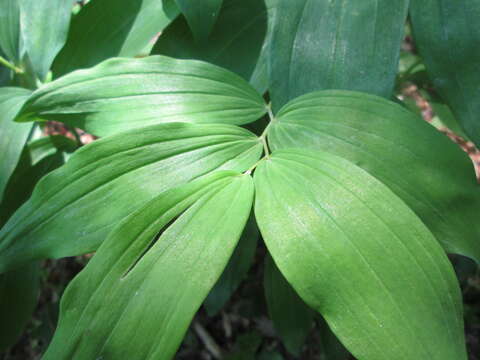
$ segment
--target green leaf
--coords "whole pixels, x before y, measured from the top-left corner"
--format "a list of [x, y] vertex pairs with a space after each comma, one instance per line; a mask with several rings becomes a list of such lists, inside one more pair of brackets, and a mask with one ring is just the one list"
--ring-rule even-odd
[[263, 148], [257, 137], [248, 131], [231, 125], [200, 125], [184, 123], [169, 123], [138, 129], [101, 139], [83, 147], [74, 154], [65, 165], [42, 179], [28, 202], [21, 207], [0, 231], [0, 273], [31, 260], [49, 257], [72, 256], [96, 250], [101, 243], [116, 224], [155, 196], [166, 190], [218, 169], [245, 171], [259, 159]]
[[212, 123], [244, 124], [258, 120], [267, 110], [262, 98], [247, 82], [231, 72], [204, 62], [189, 60], [178, 60], [161, 56], [153, 56], [142, 59], [128, 59], [118, 58], [109, 60], [91, 69], [76, 71], [46, 85], [34, 92], [22, 110], [20, 121], [30, 120], [37, 117], [41, 119], [62, 121], [72, 126], [79, 127], [98, 136], [103, 136], [129, 129], [160, 123], [176, 121]]
[[296, 97], [315, 90], [332, 89], [358, 90], [390, 98], [392, 92], [397, 71], [401, 39], [402, 41], [409, 0], [370, 0], [354, 1], [336, 0], [330, 1], [292, 0], [278, 0], [272, 38], [270, 58], [270, 92], [274, 109], [278, 109], [287, 102]]
[[[130, 216], [112, 232], [85, 269], [69, 285], [62, 299], [59, 327], [43, 359], [143, 359], [167, 360], [173, 357], [195, 313], [224, 268], [235, 247], [250, 213], [253, 199], [253, 182], [251, 177], [232, 172], [221, 172], [164, 193], [154, 199]], [[157, 240], [157, 234], [163, 229]]]
[[268, 313], [274, 324], [275, 329], [289, 352], [297, 357], [301, 355], [301, 350], [312, 327], [313, 323], [314, 313], [303, 301], [283, 276], [269, 255], [265, 261], [264, 277], [265, 295], [267, 301]]
[[4, 192], [4, 196], [0, 205], [0, 227], [4, 225], [8, 219], [31, 195], [36, 184], [43, 176], [62, 165], [64, 162], [64, 152], [73, 152], [76, 147], [76, 143], [72, 140], [60, 135], [55, 135], [38, 139], [31, 142], [25, 146], [18, 163], [8, 182]]
[[45, 1], [31, 0], [20, 0], [22, 33], [25, 49], [31, 61], [32, 67], [40, 81], [44, 80], [56, 56], [66, 42], [73, 5], [72, 1], [66, 0], [49, 0]]
[[18, 162], [25, 144], [32, 128], [33, 123], [25, 124], [19, 124], [12, 121], [18, 112], [31, 93], [31, 91], [25, 89], [13, 87], [0, 87], [0, 152], [1, 156], [0, 167], [0, 202], [2, 200], [6, 185]]
[[202, 41], [207, 39], [215, 23], [223, 2], [223, 0], [206, 0], [202, 1], [194, 0], [176, 0], [177, 5], [185, 17], [194, 35], [198, 40]]
[[117, 0], [95, 0], [89, 2], [72, 21], [66, 45], [55, 60], [53, 68], [54, 76], [58, 77], [74, 70], [91, 67], [111, 57], [119, 56], [126, 57], [132, 57], [138, 55], [149, 42], [160, 32], [178, 15], [179, 11], [175, 4], [174, 0], [135, 0], [125, 1], [120, 4]]
[[456, 144], [420, 118], [401, 106], [378, 97], [361, 93], [342, 91], [323, 91], [302, 96], [285, 106], [278, 114], [278, 120], [269, 129], [269, 140], [272, 148], [305, 147], [332, 152], [349, 160], [361, 167], [385, 184], [410, 207], [412, 208], [433, 233], [447, 251], [462, 254], [480, 261], [480, 244], [478, 240], [480, 225], [477, 218], [480, 211], [480, 188], [476, 180], [472, 163], [468, 157]]
[[256, 192], [255, 213], [259, 227], [269, 251], [282, 273], [307, 304], [321, 313], [333, 331], [356, 358], [372, 360], [399, 359], [435, 360], [467, 359], [464, 339], [461, 294], [453, 269], [445, 254], [432, 235], [415, 214], [384, 185], [351, 162], [323, 151], [293, 150], [277, 151], [258, 166], [254, 176]]
[[237, 246], [227, 266], [218, 281], [212, 289], [204, 303], [205, 308], [209, 316], [214, 316], [222, 309], [247, 275], [247, 273], [253, 263], [259, 236], [259, 231], [252, 213], [247, 223]]
[[412, 0], [410, 10], [411, 19], [415, 41], [422, 56], [433, 84], [450, 107], [467, 134], [477, 146], [480, 146], [480, 122], [478, 118], [480, 111], [480, 94], [478, 86], [480, 82], [480, 73], [477, 66], [480, 61], [480, 53], [478, 49], [480, 41], [480, 29], [476, 26], [480, 13], [480, 0], [453, 1], [443, 0], [428, 0], [422, 1]]
[[185, 19], [181, 16], [177, 19], [161, 34], [151, 53], [161, 54], [184, 59], [196, 59], [206, 61], [233, 71], [247, 80], [251, 78], [257, 65], [267, 31], [267, 11], [264, 1], [254, 0], [224, 0], [224, 4], [221, 10], [219, 18], [208, 39], [201, 41], [194, 39]]
[[9, 60], [18, 64], [21, 59], [23, 53], [21, 40], [20, 15], [20, 9], [19, 0], [2, 0], [0, 3], [0, 48], [6, 55]]
[[245, 334], [240, 335], [237, 340], [231, 353], [225, 357], [225, 360], [253, 360], [255, 357], [255, 355], [262, 342], [262, 338], [261, 334], [257, 331], [252, 331]]
[[0, 350], [4, 350], [15, 343], [19, 338], [30, 320], [37, 303], [39, 292], [39, 281], [40, 267], [38, 263], [32, 263], [15, 271], [4, 274], [0, 274], [0, 317], [2, 320], [0, 323]]

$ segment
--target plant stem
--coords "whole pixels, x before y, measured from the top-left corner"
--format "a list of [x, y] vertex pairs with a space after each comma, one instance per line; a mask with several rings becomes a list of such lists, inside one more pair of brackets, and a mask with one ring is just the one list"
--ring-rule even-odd
[[17, 67], [11, 63], [1, 56], [0, 57], [0, 64], [1, 64], [10, 69], [16, 73], [19, 74], [23, 74], [24, 72], [22, 68]]

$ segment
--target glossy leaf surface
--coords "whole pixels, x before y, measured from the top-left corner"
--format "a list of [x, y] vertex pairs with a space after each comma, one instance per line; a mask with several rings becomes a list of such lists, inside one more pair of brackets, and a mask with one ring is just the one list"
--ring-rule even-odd
[[469, 137], [476, 145], [480, 147], [480, 122], [478, 114], [480, 113], [480, 73], [477, 68], [480, 61], [480, 30], [477, 24], [480, 17], [480, 0], [412, 0], [410, 12], [415, 41], [422, 56], [433, 84], [451, 108]]
[[200, 40], [206, 40], [214, 25], [223, 2], [223, 0], [205, 0], [201, 1], [193, 0], [176, 0], [177, 5], [185, 17], [195, 37]]
[[55, 57], [64, 45], [66, 41], [69, 27], [73, 4], [72, 1], [66, 0], [19, 0], [21, 9], [21, 24], [25, 50], [28, 54], [33, 68], [38, 78], [43, 81], [49, 70]]
[[294, 100], [283, 108], [277, 116], [278, 120], [270, 129], [269, 134], [270, 145], [275, 149], [294, 147], [305, 147], [327, 151], [346, 158], [366, 170], [386, 185], [398, 196], [410, 206], [431, 230], [447, 251], [462, 254], [480, 261], [480, 224], [477, 219], [480, 208], [480, 187], [476, 180], [472, 163], [466, 154], [453, 142], [430, 125], [401, 106], [375, 96], [359, 93], [343, 91], [324, 91], [306, 95]]
[[[192, 318], [225, 266], [235, 247], [250, 212], [253, 198], [253, 182], [251, 177], [230, 172], [222, 172], [164, 193], [127, 218], [108, 238], [85, 269], [69, 286], [62, 300], [59, 326], [44, 359], [85, 359], [112, 358], [168, 360], [172, 358], [184, 335]], [[156, 241], [157, 234], [164, 229]]]
[[21, 120], [30, 120], [32, 116], [45, 119], [62, 121], [71, 125], [82, 128], [95, 135], [104, 136], [124, 130], [160, 123], [177, 121], [211, 123], [245, 124], [256, 120], [266, 112], [264, 100], [247, 82], [231, 72], [204, 62], [189, 60], [178, 60], [161, 56], [154, 56], [142, 59], [128, 59], [118, 58], [109, 60], [91, 69], [77, 71], [46, 85], [34, 92], [22, 111]]
[[327, 89], [340, 89], [364, 91], [389, 98], [392, 92], [399, 59], [400, 45], [403, 35], [408, 4], [409, 0], [373, 0], [351, 1], [340, 0], [326, 1], [298, 0], [278, 0], [272, 38], [270, 60], [270, 90], [273, 107], [277, 110], [289, 100], [312, 91]]
[[252, 0], [225, 0], [220, 15], [208, 39], [201, 41], [196, 40], [192, 34], [185, 19], [181, 17], [177, 18], [162, 34], [158, 40], [152, 52], [156, 54], [161, 54], [178, 58], [203, 60], [228, 69], [240, 75], [246, 80], [250, 80], [256, 68], [267, 31], [267, 11], [264, 1]]
[[124, 1], [120, 4], [117, 0], [95, 0], [89, 2], [72, 21], [67, 43], [60, 53], [54, 64], [53, 73], [57, 77], [78, 69], [91, 67], [111, 57], [119, 56], [130, 57], [138, 55], [144, 47], [176, 17], [179, 12], [173, 0], [134, 0]]
[[274, 324], [275, 329], [289, 352], [297, 357], [301, 355], [301, 350], [313, 325], [314, 312], [306, 305], [281, 273], [270, 256], [265, 259], [264, 278], [265, 295], [268, 308], [268, 313]]
[[384, 185], [351, 162], [325, 152], [301, 150], [284, 150], [275, 153], [259, 165], [254, 176], [256, 192], [255, 211], [258, 224], [269, 251], [282, 273], [307, 304], [321, 313], [335, 333], [356, 358], [363, 360], [406, 359], [431, 360], [466, 359], [461, 294], [452, 266], [433, 236], [414, 213]]
[[20, 7], [19, 0], [2, 0], [0, 3], [0, 48], [6, 55], [9, 60], [13, 62], [18, 63], [21, 58], [22, 54], [21, 32], [20, 21]]
[[20, 158], [24, 146], [32, 128], [32, 124], [20, 124], [13, 122], [13, 120], [24, 103], [27, 99], [31, 92], [25, 89], [13, 87], [0, 87], [0, 152], [1, 156], [0, 167], [0, 202], [1, 202], [5, 188], [9, 178], [13, 172]]
[[166, 190], [218, 169], [245, 171], [257, 161], [262, 151], [262, 146], [256, 137], [245, 129], [227, 125], [198, 125], [183, 123], [171, 123], [142, 128], [102, 139], [83, 147], [74, 154], [66, 164], [40, 181], [29, 201], [20, 208], [0, 232], [0, 272], [28, 261], [39, 258], [72, 256], [95, 250], [116, 224], [155, 196]]

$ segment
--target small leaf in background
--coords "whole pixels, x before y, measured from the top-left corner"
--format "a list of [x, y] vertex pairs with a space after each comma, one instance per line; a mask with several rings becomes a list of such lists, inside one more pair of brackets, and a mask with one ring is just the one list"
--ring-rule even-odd
[[480, 73], [477, 68], [480, 61], [479, 45], [480, 41], [480, 30], [477, 24], [480, 17], [480, 0], [453, 1], [445, 0], [411, 0], [410, 15], [413, 30], [414, 40], [425, 63], [427, 70], [434, 86], [452, 110], [468, 136], [476, 145], [480, 147], [480, 123], [478, 114], [480, 113]]
[[[201, 41], [194, 38], [184, 17], [179, 17], [169, 26], [164, 31], [153, 48], [152, 53], [159, 54], [185, 59], [196, 59], [206, 61], [225, 68], [238, 74], [247, 80], [251, 79], [257, 67], [267, 31], [267, 11], [264, 1], [254, 0], [224, 0], [220, 15], [208, 39]], [[257, 84], [260, 80], [256, 80], [253, 84]]]
[[393, 91], [399, 56], [401, 40], [403, 36], [409, 0], [316, 1], [302, 0], [297, 1], [287, 0], [278, 0], [270, 50], [270, 93], [274, 110], [277, 110], [291, 99], [315, 90], [334, 89], [359, 90], [389, 98]]
[[242, 78], [224, 69], [204, 62], [192, 60], [178, 60], [163, 56], [153, 56], [141, 59], [127, 59], [121, 58], [111, 59], [93, 68], [74, 72], [45, 85], [33, 93], [21, 113], [21, 121], [30, 121], [36, 118], [62, 121], [72, 126], [81, 128], [96, 136], [105, 136], [125, 130], [160, 123], [178, 121], [186, 122], [242, 124], [253, 122], [266, 113], [266, 106], [261, 96]]
[[351, 162], [326, 152], [289, 149], [275, 152], [259, 165], [254, 175], [256, 193], [255, 214], [262, 236], [276, 264], [288, 281], [307, 304], [322, 314], [335, 334], [355, 357], [369, 360], [402, 359], [435, 360], [467, 359], [464, 334], [461, 294], [452, 266], [439, 244], [418, 217], [387, 187]]
[[275, 351], [272, 351], [264, 350], [257, 356], [256, 360], [284, 360], [283, 356], [279, 353]]
[[160, 32], [178, 15], [179, 11], [175, 4], [175, 0], [135, 0], [123, 1], [120, 5], [117, 0], [94, 0], [85, 5], [79, 13], [73, 18], [66, 45], [55, 60], [53, 67], [54, 76], [58, 77], [74, 70], [91, 67], [111, 57], [119, 56], [130, 57], [138, 55], [153, 38]]
[[318, 315], [318, 322], [320, 330], [320, 339], [324, 357], [322, 360], [349, 360], [349, 353], [330, 329], [328, 325], [322, 317]]
[[96, 250], [115, 225], [161, 192], [180, 185], [219, 169], [246, 172], [260, 157], [263, 148], [257, 137], [247, 130], [229, 125], [203, 125], [183, 123], [169, 123], [138, 129], [101, 139], [83, 147], [74, 153], [66, 164], [42, 179], [36, 187], [31, 198], [18, 210], [0, 231], [0, 273], [34, 259], [79, 255]]
[[251, 210], [254, 189], [251, 177], [233, 172], [217, 172], [217, 173], [161, 194], [130, 216], [114, 230], [83, 271], [69, 285], [62, 299], [59, 326], [43, 359], [96, 359], [101, 358], [122, 359], [168, 360], [173, 357], [184, 336], [193, 317], [226, 265], [239, 239]]
[[205, 300], [204, 305], [209, 316], [214, 316], [222, 309], [247, 275], [248, 271], [253, 263], [256, 251], [259, 235], [259, 231], [252, 213], [247, 223], [237, 246], [227, 266], [219, 279]]
[[303, 301], [283, 276], [269, 255], [265, 261], [264, 278], [265, 294], [269, 315], [273, 322], [276, 330], [287, 350], [296, 357], [300, 356], [302, 348], [313, 325], [314, 313]]
[[44, 81], [54, 59], [66, 42], [73, 5], [72, 1], [66, 0], [19, 0], [21, 9], [21, 27], [25, 50], [28, 55], [35, 73], [40, 80]]
[[258, 331], [253, 331], [239, 336], [231, 353], [225, 357], [225, 360], [254, 360], [257, 352], [262, 342], [262, 336]]
[[28, 98], [31, 93], [31, 91], [25, 89], [13, 87], [0, 87], [0, 152], [1, 156], [0, 167], [0, 203], [2, 199], [9, 178], [13, 172], [20, 158], [21, 154], [32, 128], [33, 123], [23, 124], [15, 123], [13, 120], [24, 103]]
[[401, 106], [376, 96], [351, 91], [321, 91], [302, 96], [287, 104], [277, 115], [277, 119], [270, 128], [268, 133], [269, 143], [273, 149], [282, 149], [294, 147], [306, 147], [335, 153], [351, 161], [367, 171], [385, 184], [398, 196], [410, 206], [429, 228], [447, 251], [462, 254], [480, 261], [480, 243], [478, 239], [480, 224], [478, 217], [480, 210], [480, 192], [471, 160], [457, 145], [430, 125]]
[[39, 292], [39, 283], [40, 268], [39, 263], [35, 262], [18, 269], [18, 270], [0, 275], [0, 318], [2, 319], [0, 323], [0, 351], [4, 350], [15, 343], [19, 338], [30, 320], [37, 303]]
[[0, 3], [0, 48], [10, 61], [16, 64], [20, 62], [23, 53], [21, 37], [20, 16], [20, 0], [2, 0]]
[[177, 5], [185, 17], [193, 34], [199, 41], [203, 41], [207, 39], [215, 23], [224, 0], [205, 0], [201, 1], [195, 0], [176, 0]]
[[31, 195], [37, 182], [46, 174], [59, 167], [64, 164], [64, 151], [69, 153], [74, 151], [76, 147], [76, 143], [72, 140], [59, 135], [40, 138], [29, 143], [24, 148], [19, 161], [5, 188], [4, 196], [0, 204], [0, 227], [4, 225], [8, 219]]

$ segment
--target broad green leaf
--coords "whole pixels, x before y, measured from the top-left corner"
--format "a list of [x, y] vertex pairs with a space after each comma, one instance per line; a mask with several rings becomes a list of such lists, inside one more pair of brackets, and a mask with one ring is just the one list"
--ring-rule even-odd
[[110, 235], [87, 266], [68, 287], [62, 299], [59, 325], [53, 340], [44, 357], [45, 360], [78, 359], [118, 359], [167, 360], [173, 357], [193, 317], [224, 268], [235, 247], [250, 213], [253, 199], [253, 182], [250, 176], [231, 172], [221, 172], [161, 194], [123, 221]]
[[252, 214], [246, 225], [239, 242], [227, 266], [218, 281], [212, 289], [208, 296], [205, 300], [204, 305], [207, 312], [210, 316], [216, 315], [225, 305], [232, 295], [237, 289], [246, 276], [248, 271], [253, 263], [259, 236], [259, 231]]
[[177, 5], [185, 17], [194, 35], [198, 40], [202, 41], [207, 39], [214, 26], [221, 7], [224, 0], [205, 0], [201, 1], [195, 0], [176, 0]]
[[32, 92], [25, 89], [13, 87], [0, 87], [0, 152], [1, 156], [0, 167], [0, 202], [1, 202], [5, 188], [9, 178], [13, 172], [20, 158], [24, 146], [32, 128], [32, 123], [24, 124], [15, 123], [13, 120], [24, 103]]
[[4, 350], [8, 347], [14, 345], [21, 335], [25, 327], [31, 319], [32, 314], [36, 306], [39, 293], [39, 281], [40, 267], [38, 263], [33, 263], [20, 268], [15, 271], [4, 274], [0, 274], [0, 318], [2, 319], [0, 323], [0, 351]]
[[315, 90], [335, 89], [358, 90], [390, 98], [392, 92], [397, 71], [401, 39], [402, 41], [409, 0], [373, 0], [351, 1], [340, 0], [322, 1], [300, 0], [278, 0], [272, 38], [270, 58], [270, 93], [274, 109], [278, 109], [291, 99]]
[[31, 142], [25, 146], [18, 163], [5, 188], [4, 196], [0, 204], [0, 227], [3, 226], [11, 215], [30, 197], [37, 182], [46, 174], [64, 164], [64, 152], [70, 153], [76, 149], [76, 143], [72, 140], [60, 135], [55, 135], [38, 139]]
[[82, 128], [98, 136], [104, 136], [124, 130], [160, 123], [178, 121], [208, 123], [244, 124], [257, 120], [266, 112], [266, 107], [262, 98], [247, 82], [231, 72], [207, 63], [191, 60], [178, 60], [162, 56], [154, 56], [142, 59], [112, 59], [90, 69], [76, 71], [46, 85], [34, 92], [22, 110], [20, 122], [37, 117], [42, 119], [62, 121], [70, 125]]
[[398, 360], [403, 359], [430, 360], [467, 360], [463, 327], [461, 294], [453, 269], [441, 247], [419, 218], [395, 195], [384, 185], [351, 162], [326, 152], [290, 149], [276, 152], [258, 166], [254, 176], [256, 192], [255, 213], [259, 227], [269, 251], [283, 275], [308, 305], [322, 314], [333, 331], [356, 358], [363, 360]]
[[477, 146], [480, 146], [480, 122], [478, 116], [480, 112], [480, 93], [479, 89], [480, 77], [478, 66], [480, 59], [479, 47], [480, 43], [480, 30], [477, 25], [480, 14], [480, 0], [412, 0], [410, 10], [411, 19], [415, 41], [422, 56], [433, 84], [450, 107], [467, 134]]
[[1, 0], [0, 5], [0, 48], [6, 55], [9, 60], [17, 64], [20, 62], [22, 55], [21, 30], [20, 25], [20, 7], [19, 0]]
[[392, 191], [410, 206], [429, 228], [447, 251], [462, 254], [480, 261], [480, 224], [477, 217], [480, 212], [480, 187], [476, 180], [472, 163], [468, 157], [456, 144], [420, 118], [401, 106], [378, 97], [361, 93], [342, 91], [324, 91], [305, 95], [291, 102], [280, 111], [269, 131], [269, 140], [272, 148], [305, 147], [328, 151], [348, 159], [367, 171], [389, 187]]
[[202, 41], [195, 40], [183, 16], [178, 18], [162, 33], [151, 53], [167, 55], [177, 58], [203, 60], [230, 70], [240, 75], [246, 80], [250, 80], [256, 68], [267, 31], [267, 11], [264, 1], [254, 0], [225, 0], [217, 22], [209, 38]]
[[18, 0], [20, 3], [21, 13], [20, 17], [24, 46], [36, 75], [43, 82], [51, 66], [54, 59], [66, 42], [73, 5], [72, 1], [66, 0]]
[[36, 187], [30, 200], [20, 208], [0, 231], [0, 273], [31, 260], [49, 257], [72, 256], [96, 250], [101, 243], [116, 224], [155, 196], [168, 189], [179, 185], [218, 169], [245, 171], [259, 159], [263, 148], [257, 137], [248, 131], [231, 125], [200, 125], [184, 123], [169, 123], [133, 130], [96, 141], [79, 149], [65, 165], [42, 179]]
[[74, 70], [91, 67], [109, 58], [118, 56], [131, 57], [138, 55], [146, 45], [178, 15], [179, 11], [175, 4], [174, 0], [132, 0], [119, 2], [115, 0], [95, 0], [89, 2], [72, 21], [66, 45], [55, 60], [53, 68], [54, 76], [58, 77]]
[[301, 350], [313, 325], [314, 313], [303, 301], [283, 276], [270, 256], [265, 259], [264, 278], [265, 295], [268, 308], [268, 313], [274, 324], [276, 330], [286, 348], [289, 352], [297, 357], [301, 355]]

